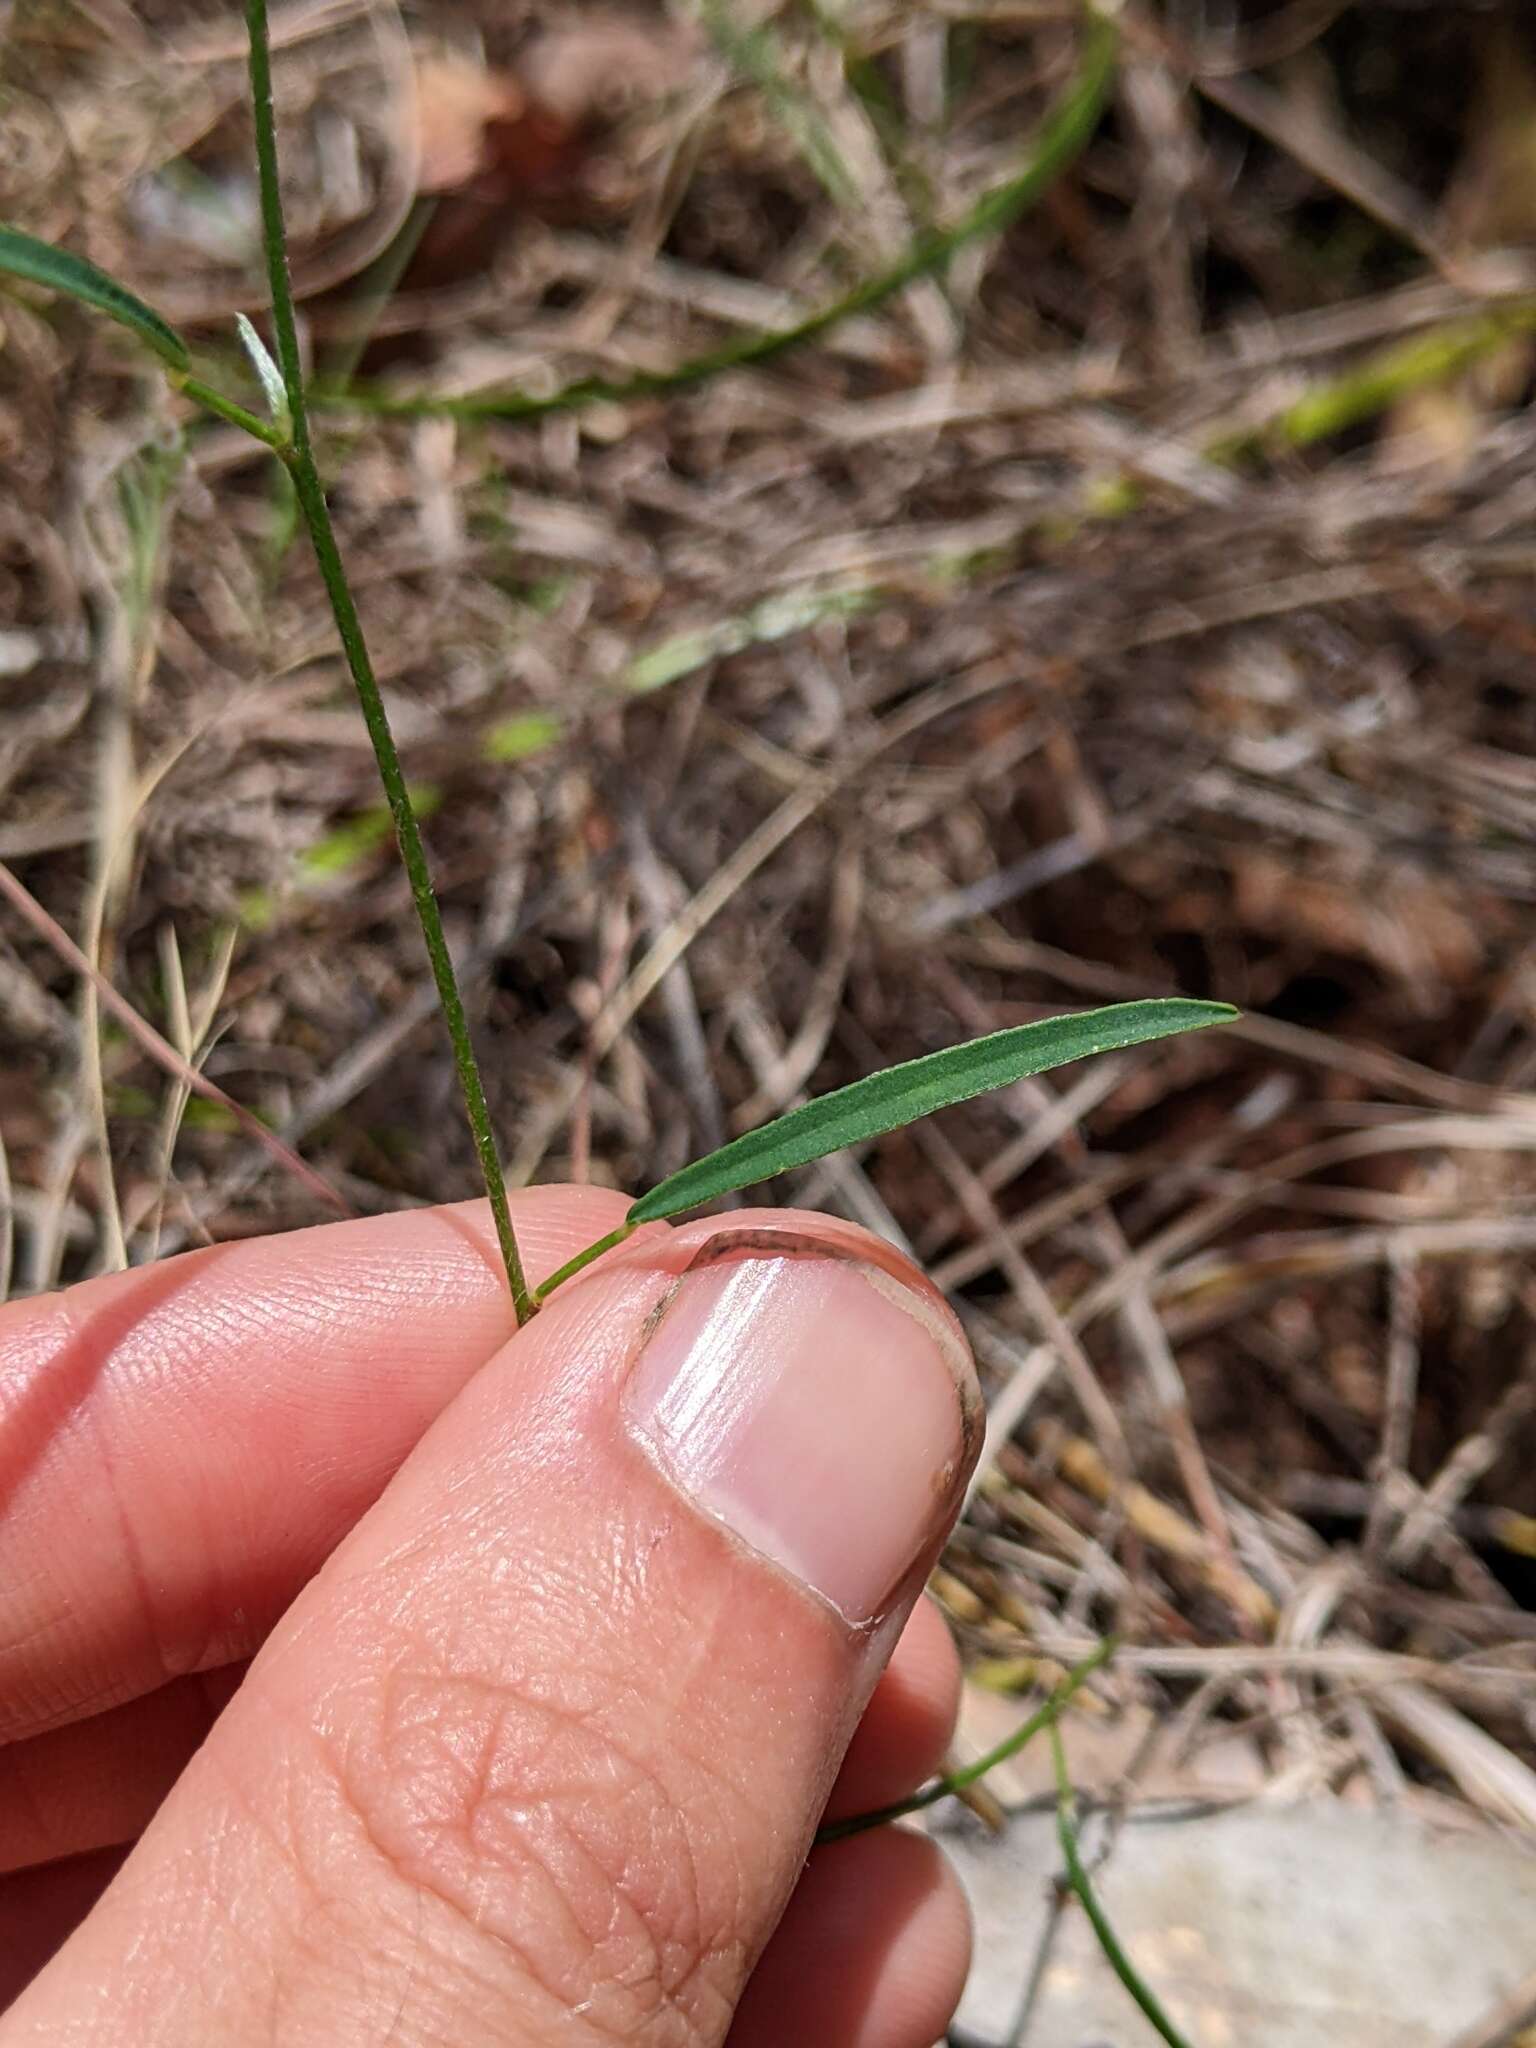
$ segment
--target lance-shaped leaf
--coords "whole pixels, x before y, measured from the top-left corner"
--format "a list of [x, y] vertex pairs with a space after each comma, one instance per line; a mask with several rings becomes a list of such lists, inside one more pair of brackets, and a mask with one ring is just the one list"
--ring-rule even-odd
[[672, 1216], [717, 1197], [760, 1182], [850, 1145], [890, 1132], [932, 1112], [1072, 1061], [1230, 1020], [1239, 1013], [1227, 1005], [1182, 999], [1162, 999], [1116, 1005], [1005, 1030], [886, 1069], [814, 1100], [685, 1167], [642, 1196], [628, 1212], [627, 1228]]
[[285, 441], [292, 433], [291, 408], [282, 375], [256, 328], [245, 313], [236, 311], [235, 318], [237, 331], [264, 393], [272, 423]]
[[101, 312], [129, 329], [174, 371], [185, 372], [191, 363], [185, 340], [157, 313], [89, 260], [0, 223], [0, 271], [63, 293]]

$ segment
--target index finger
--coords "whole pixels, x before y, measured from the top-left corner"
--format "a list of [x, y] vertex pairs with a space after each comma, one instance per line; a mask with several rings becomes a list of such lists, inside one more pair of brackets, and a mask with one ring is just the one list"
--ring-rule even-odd
[[[295, 1593], [374, 1499], [436, 1414], [512, 1333], [515, 1321], [484, 1202], [398, 1214], [215, 1247], [0, 1310], [0, 1742], [13, 1741], [109, 1707], [186, 1673], [214, 1668], [250, 1654]], [[596, 1188], [552, 1187], [513, 1196], [515, 1227], [534, 1282], [614, 1227], [629, 1207], [623, 1196]]]

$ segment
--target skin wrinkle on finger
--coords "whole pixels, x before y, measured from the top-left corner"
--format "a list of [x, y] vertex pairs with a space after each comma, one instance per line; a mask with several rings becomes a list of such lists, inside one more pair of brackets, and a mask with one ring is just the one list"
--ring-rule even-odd
[[199, 1588], [200, 1597], [186, 1608], [173, 1631], [163, 1626], [156, 1578], [149, 1568], [138, 1535], [130, 1483], [126, 1486], [119, 1459], [113, 1453], [109, 1434], [95, 1417], [83, 1425], [92, 1440], [99, 1477], [103, 1513], [113, 1515], [125, 1593], [133, 1604], [127, 1619], [138, 1635], [163, 1683], [228, 1661], [219, 1654], [218, 1587]]
[[[424, 1895], [448, 1909], [449, 1935], [463, 1921], [519, 1957], [527, 1980], [544, 1996], [550, 2018], [575, 2009], [617, 2040], [682, 2000], [719, 1945], [705, 1936], [711, 1917], [734, 1926], [737, 1907], [718, 1897], [706, 1913], [687, 1830], [654, 1766], [630, 1746], [593, 1734], [584, 1715], [572, 1720], [536, 1701], [510, 1701], [504, 1688], [488, 1688], [482, 1703], [473, 1765], [457, 1753], [461, 1727], [415, 1730], [415, 1742], [450, 1751], [450, 1769], [464, 1774], [445, 1801], [431, 1760], [417, 1754], [385, 1780], [429, 1811], [381, 1814], [378, 1794], [349, 1785], [345, 1798], [382, 1863], [412, 1896]], [[668, 1896], [639, 1912], [626, 1899], [625, 1861], [630, 1834], [623, 1809], [630, 1801], [645, 1805], [647, 1833], [669, 1878]], [[490, 1914], [486, 1868], [513, 1876], [516, 1918]], [[409, 1697], [423, 1698], [420, 1673], [404, 1681]], [[525, 1925], [543, 1930], [537, 1945], [522, 1937]], [[552, 1926], [560, 1930], [557, 1968], [549, 1936]], [[472, 1876], [469, 1885], [451, 1881], [458, 1869]], [[427, 1681], [441, 1705], [442, 1681]], [[670, 1827], [658, 1827], [657, 1814], [673, 1818]]]
[[[223, 1941], [237, 1968], [255, 1973], [243, 2005], [267, 2015], [257, 2038], [307, 2044], [374, 2037], [406, 2040], [447, 2038], [449, 2028], [433, 2028], [433, 1983], [449, 1980], [475, 1991], [478, 2007], [497, 2037], [520, 2038], [526, 2012], [505, 2000], [493, 1947], [477, 1937], [474, 1919], [396, 1869], [370, 1833], [366, 1813], [353, 1806], [330, 1743], [303, 1714], [290, 1714], [268, 1699], [268, 1753], [284, 1754], [290, 1792], [274, 1825], [269, 1784], [253, 1782], [232, 1754], [211, 1753], [210, 1768], [231, 1819], [192, 1847], [206, 1859], [201, 1891], [209, 1900], [234, 1894], [219, 1870], [222, 1853], [248, 1859], [253, 1840], [265, 1851], [260, 1878], [243, 1877], [242, 1893], [259, 1895], [280, 1920], [286, 1937], [268, 1949], [249, 1913], [206, 1931], [206, 1942]], [[515, 1946], [511, 1956], [526, 1969], [531, 1959]]]
[[[0, 1874], [129, 1843], [141, 1832], [244, 1677], [243, 1664], [173, 1682], [154, 1694], [17, 1744], [0, 1745]], [[829, 1819], [880, 1807], [905, 1797], [938, 1769], [952, 1734], [959, 1701], [959, 1661], [948, 1626], [932, 1600], [919, 1600], [855, 1733], [826, 1810]]]
[[[277, 1947], [271, 1979], [251, 1995], [262, 2010], [296, 1979], [292, 1959], [321, 1898], [342, 1902], [350, 1942], [310, 2000], [330, 2031], [321, 2036], [283, 1991], [284, 2044], [349, 2039], [363, 1971], [373, 2013], [385, 1957], [368, 1950], [369, 1928], [422, 1926], [398, 2039], [480, 2042], [507, 2013], [463, 2012], [457, 2033], [442, 2025], [453, 1992], [429, 1972], [436, 1942], [448, 1941], [464, 1981], [495, 1984], [499, 1941], [541, 1939], [526, 1894], [554, 1887], [586, 1942], [614, 1927], [637, 1941], [626, 1969], [617, 1957], [603, 1994], [673, 1980], [671, 2006], [598, 2014], [580, 1962], [544, 1964], [563, 1992], [560, 2041], [611, 2041], [638, 2022], [644, 2043], [719, 2039], [720, 2016], [791, 1886], [844, 1744], [876, 1674], [856, 1630], [683, 1501], [615, 1420], [615, 1405], [643, 1319], [669, 1278], [636, 1256], [591, 1269], [468, 1385], [288, 1616], [127, 1868], [132, 1880], [81, 1933], [76, 1982], [99, 1983], [143, 1930], [120, 1900], [154, 1891], [156, 1871], [197, 1876], [198, 1843], [221, 1842], [222, 1870], [203, 1866], [201, 1891], [219, 1890], [222, 1913], [194, 1916], [202, 1978]], [[302, 1863], [276, 1928], [259, 1924], [285, 1889], [261, 1880], [260, 1857]], [[153, 1937], [170, 1958], [187, 1947], [170, 1894]], [[266, 1813], [269, 1839], [233, 1838], [246, 1808]], [[895, 1610], [876, 1632], [876, 1654], [888, 1646], [904, 1617]], [[57, 1965], [28, 1996], [29, 2014], [59, 1978]], [[700, 1908], [724, 1919], [691, 1932], [687, 1914]], [[367, 1831], [337, 1822], [366, 1800]], [[604, 1792], [572, 1815], [571, 1787]], [[190, 2021], [165, 2042], [199, 2039]]]

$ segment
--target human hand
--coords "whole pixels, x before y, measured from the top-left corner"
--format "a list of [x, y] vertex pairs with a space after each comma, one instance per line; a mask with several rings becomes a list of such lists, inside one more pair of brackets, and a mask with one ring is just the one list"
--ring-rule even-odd
[[[0, 1873], [0, 2048], [67, 2041], [71, 2048], [349, 2048], [632, 2043], [644, 2048], [926, 2048], [944, 2029], [962, 1984], [969, 1944], [963, 1900], [928, 1840], [883, 1829], [805, 1854], [818, 1820], [900, 1799], [938, 1763], [959, 1686], [948, 1633], [918, 1592], [957, 1507], [978, 1444], [976, 1384], [953, 1319], [908, 1265], [858, 1229], [824, 1218], [759, 1211], [646, 1230], [564, 1288], [516, 1335], [482, 1204], [224, 1245], [0, 1312]], [[626, 1204], [601, 1190], [554, 1187], [514, 1198], [517, 1232], [534, 1279], [616, 1225]]]

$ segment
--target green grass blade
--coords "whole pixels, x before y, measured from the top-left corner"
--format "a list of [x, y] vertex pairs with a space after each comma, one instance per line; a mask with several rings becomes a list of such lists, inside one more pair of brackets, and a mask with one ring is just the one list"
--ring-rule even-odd
[[1238, 1013], [1226, 1005], [1181, 999], [1164, 999], [1122, 1004], [1006, 1030], [884, 1070], [810, 1102], [678, 1171], [639, 1199], [627, 1215], [630, 1227], [670, 1216], [912, 1122], [932, 1112], [1072, 1061], [1229, 1020]]
[[61, 292], [105, 314], [137, 335], [171, 369], [185, 373], [191, 362], [186, 342], [159, 314], [88, 260], [0, 223], [0, 272]]

